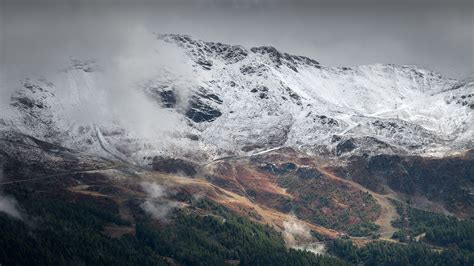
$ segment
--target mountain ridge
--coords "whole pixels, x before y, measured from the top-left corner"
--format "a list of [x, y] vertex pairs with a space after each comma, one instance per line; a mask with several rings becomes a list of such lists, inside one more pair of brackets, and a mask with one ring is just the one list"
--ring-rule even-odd
[[[93, 95], [100, 90], [97, 80], [103, 72], [96, 62], [77, 60], [51, 80], [25, 80], [12, 98], [12, 105], [19, 115], [17, 120], [12, 122], [20, 131], [70, 147], [102, 153], [101, 147], [106, 143], [138, 164], [147, 164], [142, 158], [165, 155], [204, 161], [226, 156], [284, 146], [300, 149], [304, 152], [332, 156], [347, 156], [366, 153], [373, 154], [385, 153], [398, 154], [443, 155], [473, 147], [473, 106], [474, 89], [471, 81], [457, 81], [444, 78], [437, 73], [415, 67], [376, 64], [351, 68], [341, 67], [325, 67], [315, 60], [302, 56], [289, 55], [269, 46], [254, 47], [246, 50], [243, 46], [201, 41], [186, 35], [166, 34], [157, 36], [157, 41], [176, 46], [186, 54], [177, 59], [191, 66], [192, 72], [183, 78], [178, 71], [171, 73], [169, 69], [161, 69], [147, 80], [142, 80], [129, 89], [145, 95], [147, 104], [151, 103], [165, 115], [163, 120], [179, 121], [167, 132], [152, 133], [153, 137], [143, 137], [131, 132], [137, 128], [119, 123], [71, 123], [67, 115], [76, 112], [71, 106], [78, 106], [84, 109], [84, 99], [99, 98], [93, 105], [99, 106], [108, 100]], [[141, 119], [150, 124], [161, 122], [147, 117]], [[98, 131], [105, 133], [102, 140], [98, 141]], [[200, 154], [188, 158], [189, 154], [198, 150]], [[162, 136], [162, 141], [155, 140], [158, 135]]]

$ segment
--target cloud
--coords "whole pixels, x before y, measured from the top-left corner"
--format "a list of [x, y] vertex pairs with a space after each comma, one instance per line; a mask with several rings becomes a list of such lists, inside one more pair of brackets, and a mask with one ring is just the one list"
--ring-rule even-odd
[[147, 182], [142, 182], [141, 185], [142, 189], [146, 192], [147, 198], [141, 206], [143, 210], [150, 214], [154, 219], [162, 220], [166, 219], [169, 213], [175, 208], [179, 206], [178, 202], [167, 199], [169, 192], [162, 186], [154, 182], [153, 183]]
[[[101, 75], [94, 76], [90, 88], [78, 87], [77, 91], [83, 94], [81, 100], [70, 113], [71, 117], [80, 120], [94, 120], [120, 118], [121, 122], [138, 124], [138, 126], [150, 127], [151, 123], [143, 123], [151, 117], [158, 118], [167, 113], [157, 111], [156, 106], [135, 90], [139, 83], [151, 79], [163, 69], [170, 69], [183, 75], [188, 75], [191, 66], [180, 61], [180, 53], [163, 43], [158, 42], [153, 32], [160, 32], [160, 26], [150, 27], [145, 21], [148, 16], [140, 13], [144, 11], [125, 10], [116, 6], [90, 5], [81, 5], [79, 1], [68, 5], [39, 5], [3, 4], [0, 13], [0, 110], [8, 110], [11, 96], [20, 85], [20, 81], [28, 77], [43, 77], [52, 81], [58, 76], [58, 72], [71, 64], [71, 58], [82, 60], [93, 59], [101, 70]], [[72, 89], [67, 84], [56, 84], [56, 90], [65, 95], [70, 95]], [[175, 120], [166, 118], [159, 121], [163, 124]], [[76, 3], [81, 7], [71, 10]]]
[[284, 229], [283, 236], [287, 245], [291, 246], [292, 247], [296, 245], [298, 241], [303, 240], [307, 240], [311, 238], [310, 230], [309, 229], [304, 223], [300, 221], [294, 216], [292, 216], [289, 220], [284, 222]]
[[[21, 85], [20, 81], [27, 77], [44, 77], [55, 84], [52, 89], [62, 109], [57, 111], [64, 112], [60, 118], [66, 126], [73, 124], [85, 125], [96, 124], [102, 126], [118, 125], [137, 137], [153, 138], [165, 131], [181, 126], [175, 115], [159, 107], [157, 103], [144, 93], [145, 86], [154, 86], [153, 81], [167, 73], [175, 73], [174, 78], [179, 81], [175, 87], [177, 93], [184, 101], [188, 94], [187, 90], [194, 82], [192, 67], [183, 55], [183, 51], [173, 45], [158, 41], [152, 29], [146, 27], [142, 19], [134, 20], [134, 16], [118, 9], [116, 13], [100, 16], [88, 8], [73, 14], [64, 11], [72, 16], [65, 18], [60, 7], [50, 9], [38, 7], [27, 19], [22, 12], [12, 7], [11, 13], [19, 13], [23, 20], [19, 21], [14, 15], [9, 15], [1, 21], [6, 23], [2, 35], [2, 43], [0, 69], [0, 109], [2, 113], [11, 112], [10, 97]], [[93, 65], [94, 73], [81, 73], [77, 70], [71, 70], [70, 65], [85, 62]], [[69, 69], [68, 73], [64, 73], [63, 69]]]
[[[9, 197], [2, 194], [2, 191], [0, 191], [0, 212], [3, 212], [12, 217], [18, 219], [22, 219], [22, 215], [18, 209], [18, 204], [14, 198]], [[3, 179], [3, 170], [0, 166], [0, 183]]]
[[325, 252], [325, 248], [324, 244], [319, 243], [315, 242], [310, 230], [307, 225], [303, 222], [299, 220], [293, 215], [287, 220], [283, 224], [284, 228], [283, 235], [284, 240], [287, 247], [300, 250], [304, 250], [312, 252], [316, 254], [322, 254]]
[[22, 219], [22, 217], [17, 207], [17, 203], [14, 199], [0, 194], [0, 212], [3, 212], [13, 217], [18, 219]]
[[[166, 73], [179, 73], [180, 77], [175, 79], [187, 79], [187, 84], [194, 84], [193, 75], [190, 64], [180, 61], [184, 59], [183, 51], [171, 45], [157, 40], [153, 34], [142, 27], [138, 26], [126, 36], [132, 40], [118, 53], [108, 58], [104, 58], [98, 62], [101, 70], [93, 76], [91, 81], [77, 89], [80, 101], [68, 111], [66, 120], [74, 123], [83, 124], [92, 123], [100, 125], [107, 125], [111, 123], [115, 123], [138, 136], [148, 138], [156, 137], [159, 133], [179, 127], [179, 122], [173, 114], [163, 109], [151, 98], [145, 94], [148, 86], [157, 86], [162, 84], [154, 84], [154, 80], [158, 79]], [[183, 99], [187, 98], [189, 86], [175, 86], [176, 92]], [[87, 85], [91, 85], [91, 88], [86, 89]]]

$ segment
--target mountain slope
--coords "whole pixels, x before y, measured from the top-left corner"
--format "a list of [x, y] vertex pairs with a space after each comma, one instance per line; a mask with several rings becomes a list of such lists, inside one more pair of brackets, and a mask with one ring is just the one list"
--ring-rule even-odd
[[[430, 201], [429, 206], [441, 204], [440, 210], [468, 217], [472, 212], [472, 180], [471, 159], [465, 156], [465, 151], [473, 148], [474, 134], [473, 106], [474, 88], [472, 79], [457, 81], [444, 78], [439, 74], [412, 66], [372, 65], [349, 68], [325, 67], [315, 60], [280, 52], [272, 47], [256, 47], [248, 49], [241, 46], [196, 40], [188, 36], [168, 34], [158, 36], [147, 61], [150, 75], [136, 75], [138, 79], [127, 78], [128, 83], [110, 82], [111, 73], [92, 60], [74, 60], [53, 77], [22, 80], [11, 99], [12, 115], [4, 115], [0, 121], [0, 130], [7, 135], [24, 135], [84, 153], [92, 157], [99, 157], [138, 168], [161, 170], [158, 166], [163, 160], [168, 168], [166, 158], [184, 159], [196, 165], [208, 165], [222, 160], [244, 158], [283, 148], [331, 161], [329, 166], [341, 176], [352, 180], [376, 192], [403, 193]], [[135, 60], [122, 61], [123, 74], [134, 71]], [[437, 184], [451, 173], [456, 174], [449, 185]], [[171, 63], [161, 62], [163, 52], [171, 53]], [[442, 164], [443, 168], [431, 174], [431, 164]], [[184, 167], [184, 172], [194, 168], [181, 164], [178, 160], [173, 164]], [[231, 181], [231, 190], [235, 192], [235, 186], [246, 186]], [[281, 202], [270, 207], [284, 208]], [[271, 181], [284, 182], [284, 176]], [[255, 184], [250, 181], [248, 189], [254, 189]], [[258, 191], [267, 197], [269, 191]], [[224, 181], [231, 174], [223, 173]], [[392, 170], [383, 172], [386, 165]], [[234, 179], [247, 178], [237, 175]]]
[[[126, 88], [127, 93], [124, 97], [120, 91], [103, 90], [101, 81], [105, 75], [94, 61], [75, 61], [56, 76], [45, 79], [28, 79], [21, 83], [11, 101], [17, 115], [14, 119], [3, 118], [4, 129], [12, 124], [22, 132], [69, 147], [104, 155], [127, 157], [142, 166], [149, 162], [145, 159], [160, 155], [186, 157], [199, 161], [206, 161], [221, 157], [274, 147], [287, 146], [307, 152], [332, 156], [346, 156], [354, 153], [441, 154], [459, 151], [473, 146], [473, 92], [472, 81], [455, 81], [416, 66], [370, 65], [351, 68], [326, 67], [309, 58], [282, 53], [272, 47], [256, 47], [249, 49], [239, 46], [197, 40], [186, 35], [158, 35], [156, 49], [169, 46], [179, 50], [175, 58], [192, 69], [184, 74], [177, 69], [161, 68], [145, 80], [140, 80]], [[130, 98], [148, 109], [117, 111], [107, 105], [118, 97]]]

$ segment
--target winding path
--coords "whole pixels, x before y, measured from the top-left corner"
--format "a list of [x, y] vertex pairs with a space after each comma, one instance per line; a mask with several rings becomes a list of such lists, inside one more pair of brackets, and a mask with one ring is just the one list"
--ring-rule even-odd
[[328, 177], [345, 183], [362, 191], [365, 191], [371, 194], [377, 201], [381, 207], [381, 213], [375, 222], [375, 224], [379, 225], [380, 238], [387, 240], [391, 240], [393, 233], [400, 230], [392, 226], [392, 221], [393, 221], [399, 218], [396, 208], [390, 201], [391, 197], [374, 192], [359, 184], [355, 182], [339, 177], [328, 171], [323, 167], [318, 169]]

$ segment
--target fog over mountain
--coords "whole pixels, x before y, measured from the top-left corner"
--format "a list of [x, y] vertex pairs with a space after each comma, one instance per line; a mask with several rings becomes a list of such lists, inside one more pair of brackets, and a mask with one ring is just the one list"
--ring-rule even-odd
[[[412, 64], [439, 72], [445, 76], [460, 79], [468, 77], [473, 71], [473, 21], [472, 2], [468, 1], [367, 1], [269, 1], [162, 1], [153, 2], [103, 1], [94, 2], [82, 0], [60, 1], [16, 1], [2, 0], [1, 5], [0, 65], [1, 95], [2, 110], [7, 110], [10, 96], [17, 81], [33, 74], [47, 77], [68, 65], [71, 59], [94, 60], [108, 72], [107, 84], [99, 86], [98, 90], [119, 90], [108, 97], [110, 104], [124, 104], [120, 100], [128, 97], [121, 94], [130, 81], [151, 74], [154, 65], [179, 63], [169, 52], [164, 58], [147, 61], [154, 33], [175, 33], [190, 34], [195, 38], [249, 46], [273, 45], [282, 51], [314, 58], [326, 66], [352, 66], [377, 63]], [[122, 67], [130, 63], [136, 67]]]

